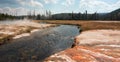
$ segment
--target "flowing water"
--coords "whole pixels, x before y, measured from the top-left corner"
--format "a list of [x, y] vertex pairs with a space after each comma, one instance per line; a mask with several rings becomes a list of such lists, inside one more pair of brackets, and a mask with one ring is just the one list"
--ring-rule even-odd
[[74, 39], [75, 36], [79, 34], [79, 30], [80, 30], [77, 26], [67, 25], [59, 25], [61, 26], [53, 27], [41, 30], [37, 32], [32, 33], [31, 36], [23, 37], [12, 41], [12, 43], [0, 46], [0, 62], [33, 62], [40, 61], [40, 62], [46, 58], [47, 57], [53, 54], [54, 53], [58, 52], [71, 47], [73, 43]]

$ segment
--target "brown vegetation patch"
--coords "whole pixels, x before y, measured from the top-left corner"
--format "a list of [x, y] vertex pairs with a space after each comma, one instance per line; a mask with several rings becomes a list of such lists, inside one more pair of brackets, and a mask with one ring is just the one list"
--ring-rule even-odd
[[73, 20], [51, 20], [47, 21], [49, 20], [43, 20], [45, 21], [40, 21], [43, 22], [51, 23], [60, 24], [68, 24], [79, 25], [80, 27], [83, 31], [86, 30], [100, 29], [115, 29], [120, 30], [120, 26], [119, 28], [120, 25], [120, 22], [118, 21], [113, 22], [115, 21], [102, 21], [104, 22], [98, 21], [89, 21], [75, 20], [77, 21]]

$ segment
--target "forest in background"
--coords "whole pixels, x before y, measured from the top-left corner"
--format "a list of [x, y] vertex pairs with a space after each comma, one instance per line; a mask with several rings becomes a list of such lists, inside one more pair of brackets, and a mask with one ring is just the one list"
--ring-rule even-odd
[[5, 14], [0, 13], [0, 20], [7, 20], [11, 19], [12, 20], [21, 19], [28, 18], [26, 19], [37, 20], [120, 20], [120, 8], [118, 9], [113, 11], [109, 13], [100, 13], [94, 12], [96, 13], [90, 14], [88, 13], [87, 10], [83, 13], [76, 13], [72, 12], [70, 13], [63, 13], [55, 14], [51, 14], [51, 11], [46, 11], [46, 14], [43, 15], [39, 14], [35, 15], [35, 13], [33, 14], [29, 13], [28, 15], [22, 16], [16, 16]]

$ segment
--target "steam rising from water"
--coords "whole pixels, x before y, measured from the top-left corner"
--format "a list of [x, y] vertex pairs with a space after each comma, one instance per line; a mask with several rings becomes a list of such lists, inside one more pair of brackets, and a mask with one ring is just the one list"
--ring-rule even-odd
[[5, 25], [16, 24], [20, 23], [19, 24], [22, 22], [26, 23], [31, 21], [26, 19], [24, 20], [6, 20], [0, 21], [0, 24]]

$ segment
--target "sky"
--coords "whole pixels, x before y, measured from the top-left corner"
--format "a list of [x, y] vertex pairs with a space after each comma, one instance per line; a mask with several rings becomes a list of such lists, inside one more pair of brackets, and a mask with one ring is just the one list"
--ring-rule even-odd
[[96, 12], [99, 13], [103, 13], [110, 12], [116, 9], [120, 8], [120, 0], [0, 0], [0, 13], [7, 13], [11, 15], [11, 14], [14, 15], [25, 15], [29, 13], [29, 12], [33, 13], [34, 10], [36, 14], [44, 14], [46, 10], [48, 10], [52, 12], [52, 14], [61, 13], [72, 13], [70, 12], [80, 13], [78, 12], [84, 13], [86, 9], [89, 12], [87, 13], [92, 13]]

